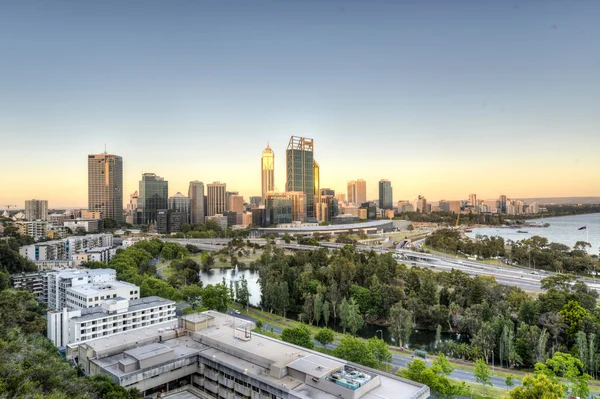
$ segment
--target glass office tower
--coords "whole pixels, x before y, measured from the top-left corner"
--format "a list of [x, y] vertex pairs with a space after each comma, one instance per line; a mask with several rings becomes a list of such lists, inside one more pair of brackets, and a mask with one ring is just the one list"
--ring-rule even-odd
[[306, 196], [306, 206], [307, 216], [309, 220], [314, 220], [316, 216], [314, 205], [315, 190], [314, 161], [314, 144], [313, 139], [295, 136], [291, 136], [286, 152], [286, 192], [303, 192]]

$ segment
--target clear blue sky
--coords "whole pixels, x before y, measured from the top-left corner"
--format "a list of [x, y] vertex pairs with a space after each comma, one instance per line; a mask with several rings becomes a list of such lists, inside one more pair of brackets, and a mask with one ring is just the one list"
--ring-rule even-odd
[[52, 206], [86, 206], [87, 196], [87, 154], [107, 150], [125, 157], [125, 194], [135, 191], [142, 172], [155, 172], [169, 180], [171, 193], [186, 192], [188, 180], [223, 181], [246, 196], [260, 194], [260, 155], [268, 140], [276, 155], [276, 182], [281, 191], [284, 187], [284, 150], [291, 134], [315, 138], [315, 156], [321, 165], [323, 184], [344, 192], [346, 179], [366, 178], [369, 198], [376, 198], [376, 182], [383, 177], [392, 180], [395, 199], [413, 199], [421, 193], [431, 200], [466, 198], [471, 191], [486, 199], [503, 193], [513, 197], [600, 195], [600, 22], [599, 1], [215, 1], [7, 1], [0, 7], [0, 202], [21, 205], [28, 198], [47, 198]]

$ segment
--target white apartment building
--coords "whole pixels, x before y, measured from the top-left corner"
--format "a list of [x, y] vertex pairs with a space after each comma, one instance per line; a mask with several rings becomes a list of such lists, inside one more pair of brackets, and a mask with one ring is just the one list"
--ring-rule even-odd
[[89, 284], [67, 288], [65, 294], [65, 298], [66, 308], [75, 309], [92, 308], [96, 306], [100, 306], [106, 300], [117, 298], [124, 298], [128, 300], [140, 299], [140, 290], [138, 286], [127, 282], [119, 281], [112, 281], [98, 284]]
[[97, 232], [99, 229], [99, 220], [95, 219], [76, 219], [74, 220], [69, 220], [64, 222], [64, 227], [71, 229], [71, 231], [75, 233], [78, 228], [81, 228], [85, 230], [85, 232]]
[[53, 311], [47, 313], [47, 337], [58, 347], [73, 347], [82, 342], [102, 337], [107, 337], [120, 332], [136, 330], [156, 325], [166, 329], [177, 329], [178, 323], [175, 313], [176, 302], [159, 297], [153, 296], [131, 300], [118, 297], [113, 299], [105, 300], [100, 306], [84, 309]]
[[89, 262], [94, 261], [101, 262], [107, 264], [112, 258], [116, 253], [117, 248], [109, 247], [97, 247], [99, 248], [86, 249], [82, 251], [77, 252], [72, 258], [72, 263], [73, 267], [80, 267], [83, 262]]
[[112, 269], [91, 269], [73, 270], [50, 272], [44, 276], [42, 297], [51, 309], [62, 309], [67, 306], [67, 289], [74, 287], [88, 285], [88, 284], [97, 285], [116, 282], [116, 272]]
[[94, 234], [83, 236], [74, 236], [59, 240], [56, 240], [22, 246], [19, 250], [20, 255], [31, 261], [56, 260], [72, 260], [72, 256], [76, 253], [85, 249], [90, 249], [100, 247], [111, 247], [113, 244], [113, 238], [112, 234]]

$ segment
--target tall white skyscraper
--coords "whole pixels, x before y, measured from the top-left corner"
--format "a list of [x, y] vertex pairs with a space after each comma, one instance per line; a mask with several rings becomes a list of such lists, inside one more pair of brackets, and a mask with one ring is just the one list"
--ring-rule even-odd
[[262, 194], [263, 202], [266, 198], [266, 193], [274, 191], [274, 154], [269, 145], [268, 144], [263, 153], [261, 159], [261, 172], [262, 190]]

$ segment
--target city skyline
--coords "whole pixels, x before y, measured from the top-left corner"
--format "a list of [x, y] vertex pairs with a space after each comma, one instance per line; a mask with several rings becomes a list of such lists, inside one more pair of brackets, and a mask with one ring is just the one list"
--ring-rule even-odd
[[5, 77], [0, 99], [0, 129], [4, 151], [0, 163], [0, 204], [23, 206], [25, 199], [45, 198], [51, 207], [87, 207], [86, 155], [106, 150], [123, 158], [123, 198], [136, 191], [141, 173], [154, 172], [170, 181], [169, 196], [186, 191], [190, 181], [222, 181], [246, 197], [262, 194], [257, 160], [268, 141], [275, 152], [275, 188], [285, 192], [285, 144], [290, 136], [312, 137], [317, 144], [321, 186], [344, 194], [346, 182], [360, 177], [367, 181], [367, 199], [377, 200], [377, 182], [384, 177], [394, 184], [394, 202], [422, 195], [429, 199], [463, 199], [475, 191], [480, 198], [496, 198], [501, 192], [512, 198], [586, 196], [600, 196], [600, 161], [594, 152], [600, 145], [600, 122], [595, 114], [600, 105], [599, 56], [595, 50], [600, 32], [595, 16], [600, 12], [600, 3], [579, 3], [576, 8], [567, 3], [441, 2], [396, 2], [343, 3], [325, 2], [182, 3], [176, 8], [160, 2], [125, 2], [40, 4], [23, 0], [6, 8], [0, 17], [0, 42], [6, 62], [0, 64], [0, 75]]

